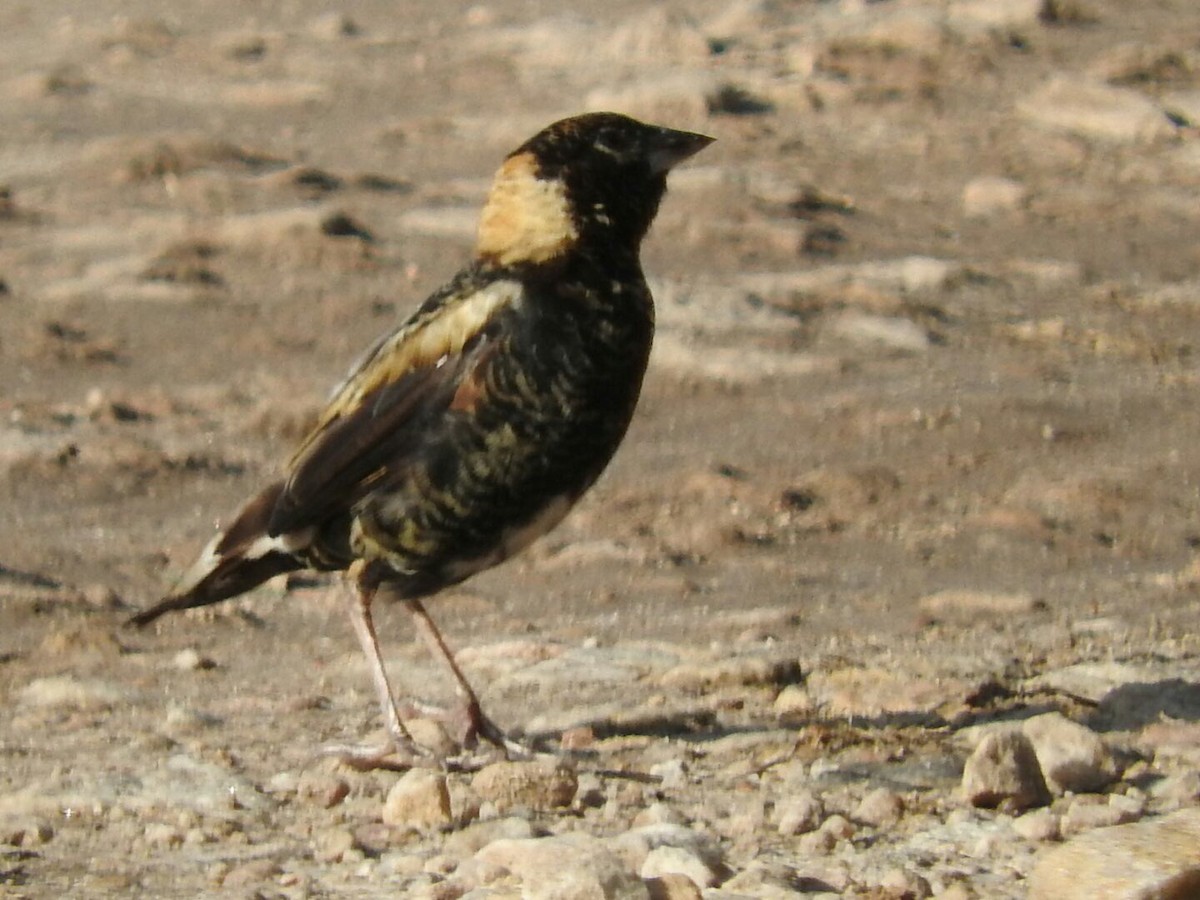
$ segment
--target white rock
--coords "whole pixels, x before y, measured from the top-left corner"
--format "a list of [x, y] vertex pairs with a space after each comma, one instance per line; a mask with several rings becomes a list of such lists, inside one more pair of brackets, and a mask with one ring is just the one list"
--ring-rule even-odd
[[1172, 136], [1176, 130], [1162, 109], [1138, 92], [1124, 88], [1113, 87], [1101, 82], [1060, 75], [1055, 77], [1018, 105], [1019, 112], [1030, 122], [1046, 128], [1069, 132], [1083, 137], [1125, 143], [1143, 143]]
[[45, 708], [70, 708], [82, 710], [97, 710], [106, 709], [120, 702], [125, 696], [119, 687], [98, 679], [81, 679], [68, 675], [35, 679], [27, 684], [16, 693], [18, 701], [25, 706]]
[[1187, 809], [1156, 820], [1093, 830], [1042, 856], [1029, 879], [1029, 900], [1184, 900], [1196, 897], [1200, 881], [1200, 809]]
[[874, 344], [909, 352], [922, 352], [930, 347], [931, 341], [926, 331], [917, 324], [906, 318], [882, 316], [848, 311], [834, 317], [827, 327], [832, 334], [862, 344]]
[[700, 887], [713, 887], [720, 881], [718, 873], [713, 871], [704, 861], [691, 852], [681, 847], [659, 846], [650, 851], [641, 866], [640, 873], [643, 879], [659, 877], [670, 874], [684, 875]]
[[1084, 726], [1067, 719], [1059, 713], [1049, 713], [1024, 721], [1022, 729], [1033, 745], [1039, 764], [1048, 786], [1055, 794], [1092, 792], [1102, 790], [1114, 781], [1119, 774], [1118, 767], [1108, 747], [1097, 734]]
[[786, 836], [807, 833], [815, 830], [820, 826], [825, 813], [823, 804], [819, 798], [809, 791], [802, 791], [781, 800], [778, 809], [778, 832]]
[[450, 798], [446, 779], [443, 774], [423, 769], [415, 768], [405, 773], [390, 789], [384, 802], [381, 814], [384, 822], [391, 825], [421, 829], [436, 829], [450, 824], [452, 820]]
[[503, 812], [516, 808], [547, 810], [570, 806], [578, 786], [577, 774], [569, 765], [554, 758], [545, 757], [527, 761], [499, 762], [485, 767], [473, 776], [471, 787], [479, 797], [492, 803], [498, 811]]
[[1041, 842], [1058, 840], [1061, 835], [1060, 817], [1048, 808], [1040, 808], [1031, 811], [1014, 819], [1012, 823], [1012, 829], [1027, 840]]
[[505, 867], [521, 880], [525, 900], [649, 900], [649, 891], [641, 879], [623, 864], [618, 856], [601, 840], [579, 832], [574, 832], [559, 836], [524, 839], [501, 839], [482, 848], [476, 855], [477, 860]]
[[962, 779], [962, 793], [973, 806], [994, 807], [1002, 804], [1011, 809], [1021, 810], [1047, 803], [1049, 794], [1031, 742], [1021, 731], [1009, 727], [987, 733], [966, 762]]
[[904, 814], [905, 806], [903, 798], [892, 790], [882, 787], [869, 791], [851, 814], [852, 820], [876, 827], [884, 827], [896, 824]]
[[1028, 202], [1029, 192], [1025, 186], [1015, 180], [999, 177], [980, 177], [972, 180], [964, 187], [962, 198], [963, 213], [970, 218], [981, 218], [1014, 211], [1023, 207]]
[[1001, 618], [1026, 616], [1040, 608], [1038, 601], [1028, 593], [1007, 593], [968, 589], [946, 589], [920, 598], [917, 605], [922, 612], [934, 617], [975, 620], [982, 615]]

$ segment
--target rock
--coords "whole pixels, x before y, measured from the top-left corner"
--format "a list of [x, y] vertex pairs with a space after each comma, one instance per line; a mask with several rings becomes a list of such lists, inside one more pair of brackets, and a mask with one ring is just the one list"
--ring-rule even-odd
[[982, 615], [1001, 618], [1028, 615], [1045, 606], [1028, 593], [1005, 593], [966, 589], [947, 589], [922, 597], [918, 602], [919, 610], [938, 620], [949, 619], [975, 621]]
[[442, 845], [443, 852], [450, 856], [458, 858], [472, 856], [485, 846], [500, 839], [524, 839], [533, 837], [533, 830], [528, 819], [513, 816], [503, 818], [478, 821], [456, 830], [445, 836]]
[[815, 704], [808, 690], [804, 685], [792, 684], [784, 687], [776, 697], [773, 703], [773, 708], [776, 715], [781, 718], [793, 718], [811, 714], [815, 709]]
[[68, 675], [35, 679], [16, 692], [17, 699], [23, 705], [36, 708], [60, 708], [93, 711], [108, 709], [122, 701], [125, 696], [122, 690], [113, 684], [96, 679], [81, 679]]
[[920, 875], [903, 868], [896, 867], [885, 872], [879, 882], [879, 886], [884, 892], [884, 896], [900, 898], [904, 900], [923, 900], [933, 896], [933, 891], [928, 881]]
[[433, 829], [445, 827], [452, 822], [450, 798], [445, 775], [424, 769], [414, 768], [404, 773], [388, 792], [381, 813], [383, 822], [390, 825], [420, 829]]
[[660, 876], [644, 879], [649, 893], [650, 900], [704, 900], [699, 887], [689, 878], [685, 875], [677, 874], [667, 874]]
[[829, 322], [828, 329], [831, 334], [860, 344], [877, 345], [908, 352], [921, 352], [927, 350], [931, 344], [929, 336], [923, 328], [906, 318], [882, 316], [848, 311], [838, 315]]
[[1145, 805], [1135, 800], [1131, 801], [1118, 795], [1108, 798], [1084, 795], [1074, 798], [1060, 820], [1060, 829], [1063, 836], [1067, 837], [1097, 828], [1119, 825], [1136, 821], [1141, 817]]
[[1011, 727], [986, 733], [965, 764], [961, 786], [963, 796], [974, 806], [990, 808], [1000, 806], [1016, 811], [1049, 803], [1050, 796], [1032, 744], [1025, 734]]
[[1102, 791], [1119, 776], [1118, 766], [1106, 744], [1097, 734], [1084, 726], [1070, 721], [1059, 713], [1050, 713], [1030, 719], [1022, 723], [1022, 730], [1031, 742], [1048, 787], [1056, 794]]
[[1013, 829], [1026, 840], [1042, 842], [1058, 840], [1061, 835], [1060, 816], [1047, 808], [1039, 808], [1013, 819], [1012, 825]]
[[517, 808], [536, 810], [548, 810], [569, 806], [574, 798], [578, 783], [575, 771], [566, 763], [550, 757], [544, 757], [529, 761], [493, 763], [476, 773], [471, 783], [472, 790], [482, 799], [491, 802], [500, 813]]
[[700, 858], [685, 848], [664, 845], [655, 848], [648, 853], [640, 869], [642, 879], [655, 878], [670, 874], [684, 875], [699, 887], [713, 887], [719, 882], [719, 875]]
[[1162, 110], [1143, 95], [1133, 90], [1109, 86], [1099, 82], [1059, 74], [1018, 105], [1019, 112], [1026, 119], [1044, 128], [1068, 132], [1087, 138], [1123, 143], [1144, 143], [1172, 136], [1176, 130]]
[[902, 797], [887, 788], [880, 787], [869, 792], [852, 812], [850, 818], [854, 821], [881, 828], [896, 824], [901, 818], [905, 809], [905, 803]]
[[1187, 809], [1156, 820], [1092, 830], [1043, 855], [1032, 872], [1029, 882], [1028, 900], [1092, 900], [1103, 897], [1107, 900], [1188, 900], [1200, 894], [1200, 809]]
[[519, 878], [523, 887], [522, 897], [533, 900], [649, 900], [650, 892], [641, 879], [623, 865], [619, 857], [601, 840], [579, 832], [559, 836], [524, 839], [501, 839], [486, 846], [476, 854], [476, 859], [506, 868]]
[[610, 842], [614, 852], [618, 853], [631, 870], [642, 870], [652, 852], [663, 847], [684, 851], [690, 856], [698, 860], [711, 872], [719, 873], [724, 871], [725, 865], [720, 848], [712, 838], [684, 826], [671, 824], [661, 824], [636, 828], [612, 838]]
[[1039, 20], [1046, 5], [1046, 0], [961, 0], [949, 5], [948, 12], [949, 22], [954, 26], [981, 26], [996, 29], [1005, 29], [1038, 24]]
[[779, 801], [777, 831], [783, 836], [802, 834], [816, 830], [823, 820], [825, 812], [821, 800], [809, 791], [803, 791]]
[[962, 196], [963, 214], [970, 218], [984, 218], [1021, 209], [1028, 202], [1029, 192], [1025, 186], [1014, 180], [1000, 177], [979, 177], [969, 182], [964, 188]]
[[203, 656], [193, 648], [188, 648], [178, 652], [172, 660], [172, 664], [175, 669], [182, 671], [197, 671], [208, 670], [216, 667], [215, 661], [210, 658]]
[[971, 690], [967, 684], [951, 678], [918, 677], [909, 673], [878, 668], [847, 668], [826, 672], [812, 672], [807, 681], [808, 692], [827, 714], [843, 716], [874, 716], [890, 713], [910, 713], [931, 712], [948, 703], [958, 703]]

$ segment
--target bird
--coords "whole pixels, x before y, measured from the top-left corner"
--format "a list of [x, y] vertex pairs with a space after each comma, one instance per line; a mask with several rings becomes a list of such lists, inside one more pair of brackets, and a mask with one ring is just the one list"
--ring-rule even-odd
[[345, 572], [348, 613], [369, 666], [388, 738], [383, 747], [337, 747], [345, 760], [368, 768], [392, 760], [414, 766], [436, 754], [415, 741], [404, 720], [429, 709], [416, 701], [398, 701], [384, 665], [371, 608], [378, 596], [404, 605], [418, 633], [453, 680], [458, 708], [440, 711], [462, 749], [474, 748], [482, 738], [512, 758], [526, 752], [489, 718], [425, 607], [425, 599], [511, 557], [556, 526], [603, 472], [625, 436], [639, 397], [654, 335], [654, 302], [640, 263], [640, 249], [665, 195], [668, 172], [712, 143], [711, 136], [646, 123], [614, 112], [593, 112], [562, 119], [542, 129], [507, 155], [496, 173], [480, 213], [473, 257], [396, 328], [380, 337], [352, 367], [277, 479], [247, 501], [168, 595], [128, 620], [142, 627], [169, 612], [210, 605], [243, 594], [274, 576], [299, 570]]

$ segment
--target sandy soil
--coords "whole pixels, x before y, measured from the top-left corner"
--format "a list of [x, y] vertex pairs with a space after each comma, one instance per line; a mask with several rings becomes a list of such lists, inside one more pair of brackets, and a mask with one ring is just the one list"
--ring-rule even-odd
[[[121, 630], [123, 616], [160, 595], [241, 499], [270, 477], [356, 353], [454, 271], [469, 253], [474, 216], [494, 166], [521, 139], [559, 116], [602, 106], [715, 135], [719, 142], [677, 175], [643, 256], [660, 304], [660, 339], [637, 420], [614, 466], [566, 523], [524, 557], [434, 602], [433, 611], [472, 669], [497, 720], [554, 748], [561, 728], [590, 721], [598, 738], [592, 769], [700, 751], [730, 734], [791, 734], [797, 760], [860, 753], [862, 788], [878, 784], [888, 761], [928, 759], [949, 769], [910, 791], [952, 805], [958, 727], [1033, 708], [1092, 715], [1075, 691], [1034, 690], [1038, 677], [1084, 663], [1141, 665], [1161, 687], [1098, 728], [1131, 736], [1165, 716], [1188, 725], [1200, 720], [1200, 455], [1196, 339], [1199, 316], [1200, 10], [1193, 2], [1020, 4], [955, 2], [610, 4], [589, 14], [542, 2], [351, 4], [344, 16], [308, 0], [248, 8], [231, 2], [9, 3], [0, 8], [0, 280], [0, 535], [0, 812], [47, 825], [0, 860], [0, 893], [26, 897], [223, 892], [233, 861], [264, 857], [304, 877], [264, 870], [258, 895], [370, 896], [403, 890], [308, 850], [335, 813], [314, 802], [194, 810], [173, 761], [185, 754], [246, 793], [303, 770], [322, 741], [360, 739], [379, 723], [335, 581], [303, 577], [143, 634]], [[662, 714], [618, 716], [611, 684], [571, 672], [547, 683], [512, 677], [495, 645], [726, 658], [767, 657], [799, 664], [725, 686], [673, 679], [653, 663], [619, 687], [625, 708]], [[401, 615], [390, 611], [381, 625], [403, 679], [422, 696], [446, 696]], [[772, 825], [769, 801], [761, 829], [720, 835], [733, 870], [769, 851], [803, 870], [806, 860]], [[961, 881], [990, 896], [1018, 895], [1031, 855], [1013, 870], [975, 858]], [[346, 774], [359, 804], [336, 822], [371, 821], [385, 776]], [[820, 693], [816, 675], [891, 672], [899, 686], [882, 699], [878, 682]], [[780, 719], [775, 694], [807, 679], [812, 709]], [[736, 797], [740, 788], [715, 777], [672, 798], [701, 810], [700, 790]], [[434, 853], [428, 835], [389, 848]], [[168, 821], [180, 840], [145, 828]], [[346, 859], [379, 860], [378, 846]]]

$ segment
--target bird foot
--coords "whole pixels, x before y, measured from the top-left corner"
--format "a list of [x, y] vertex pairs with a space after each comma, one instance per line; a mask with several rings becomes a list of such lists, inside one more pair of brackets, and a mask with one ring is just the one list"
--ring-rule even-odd
[[415, 768], [440, 768], [442, 762], [438, 756], [425, 748], [411, 741], [400, 744], [392, 740], [376, 744], [329, 744], [319, 748], [317, 757], [334, 757], [344, 764], [358, 771], [386, 770], [405, 771]]

